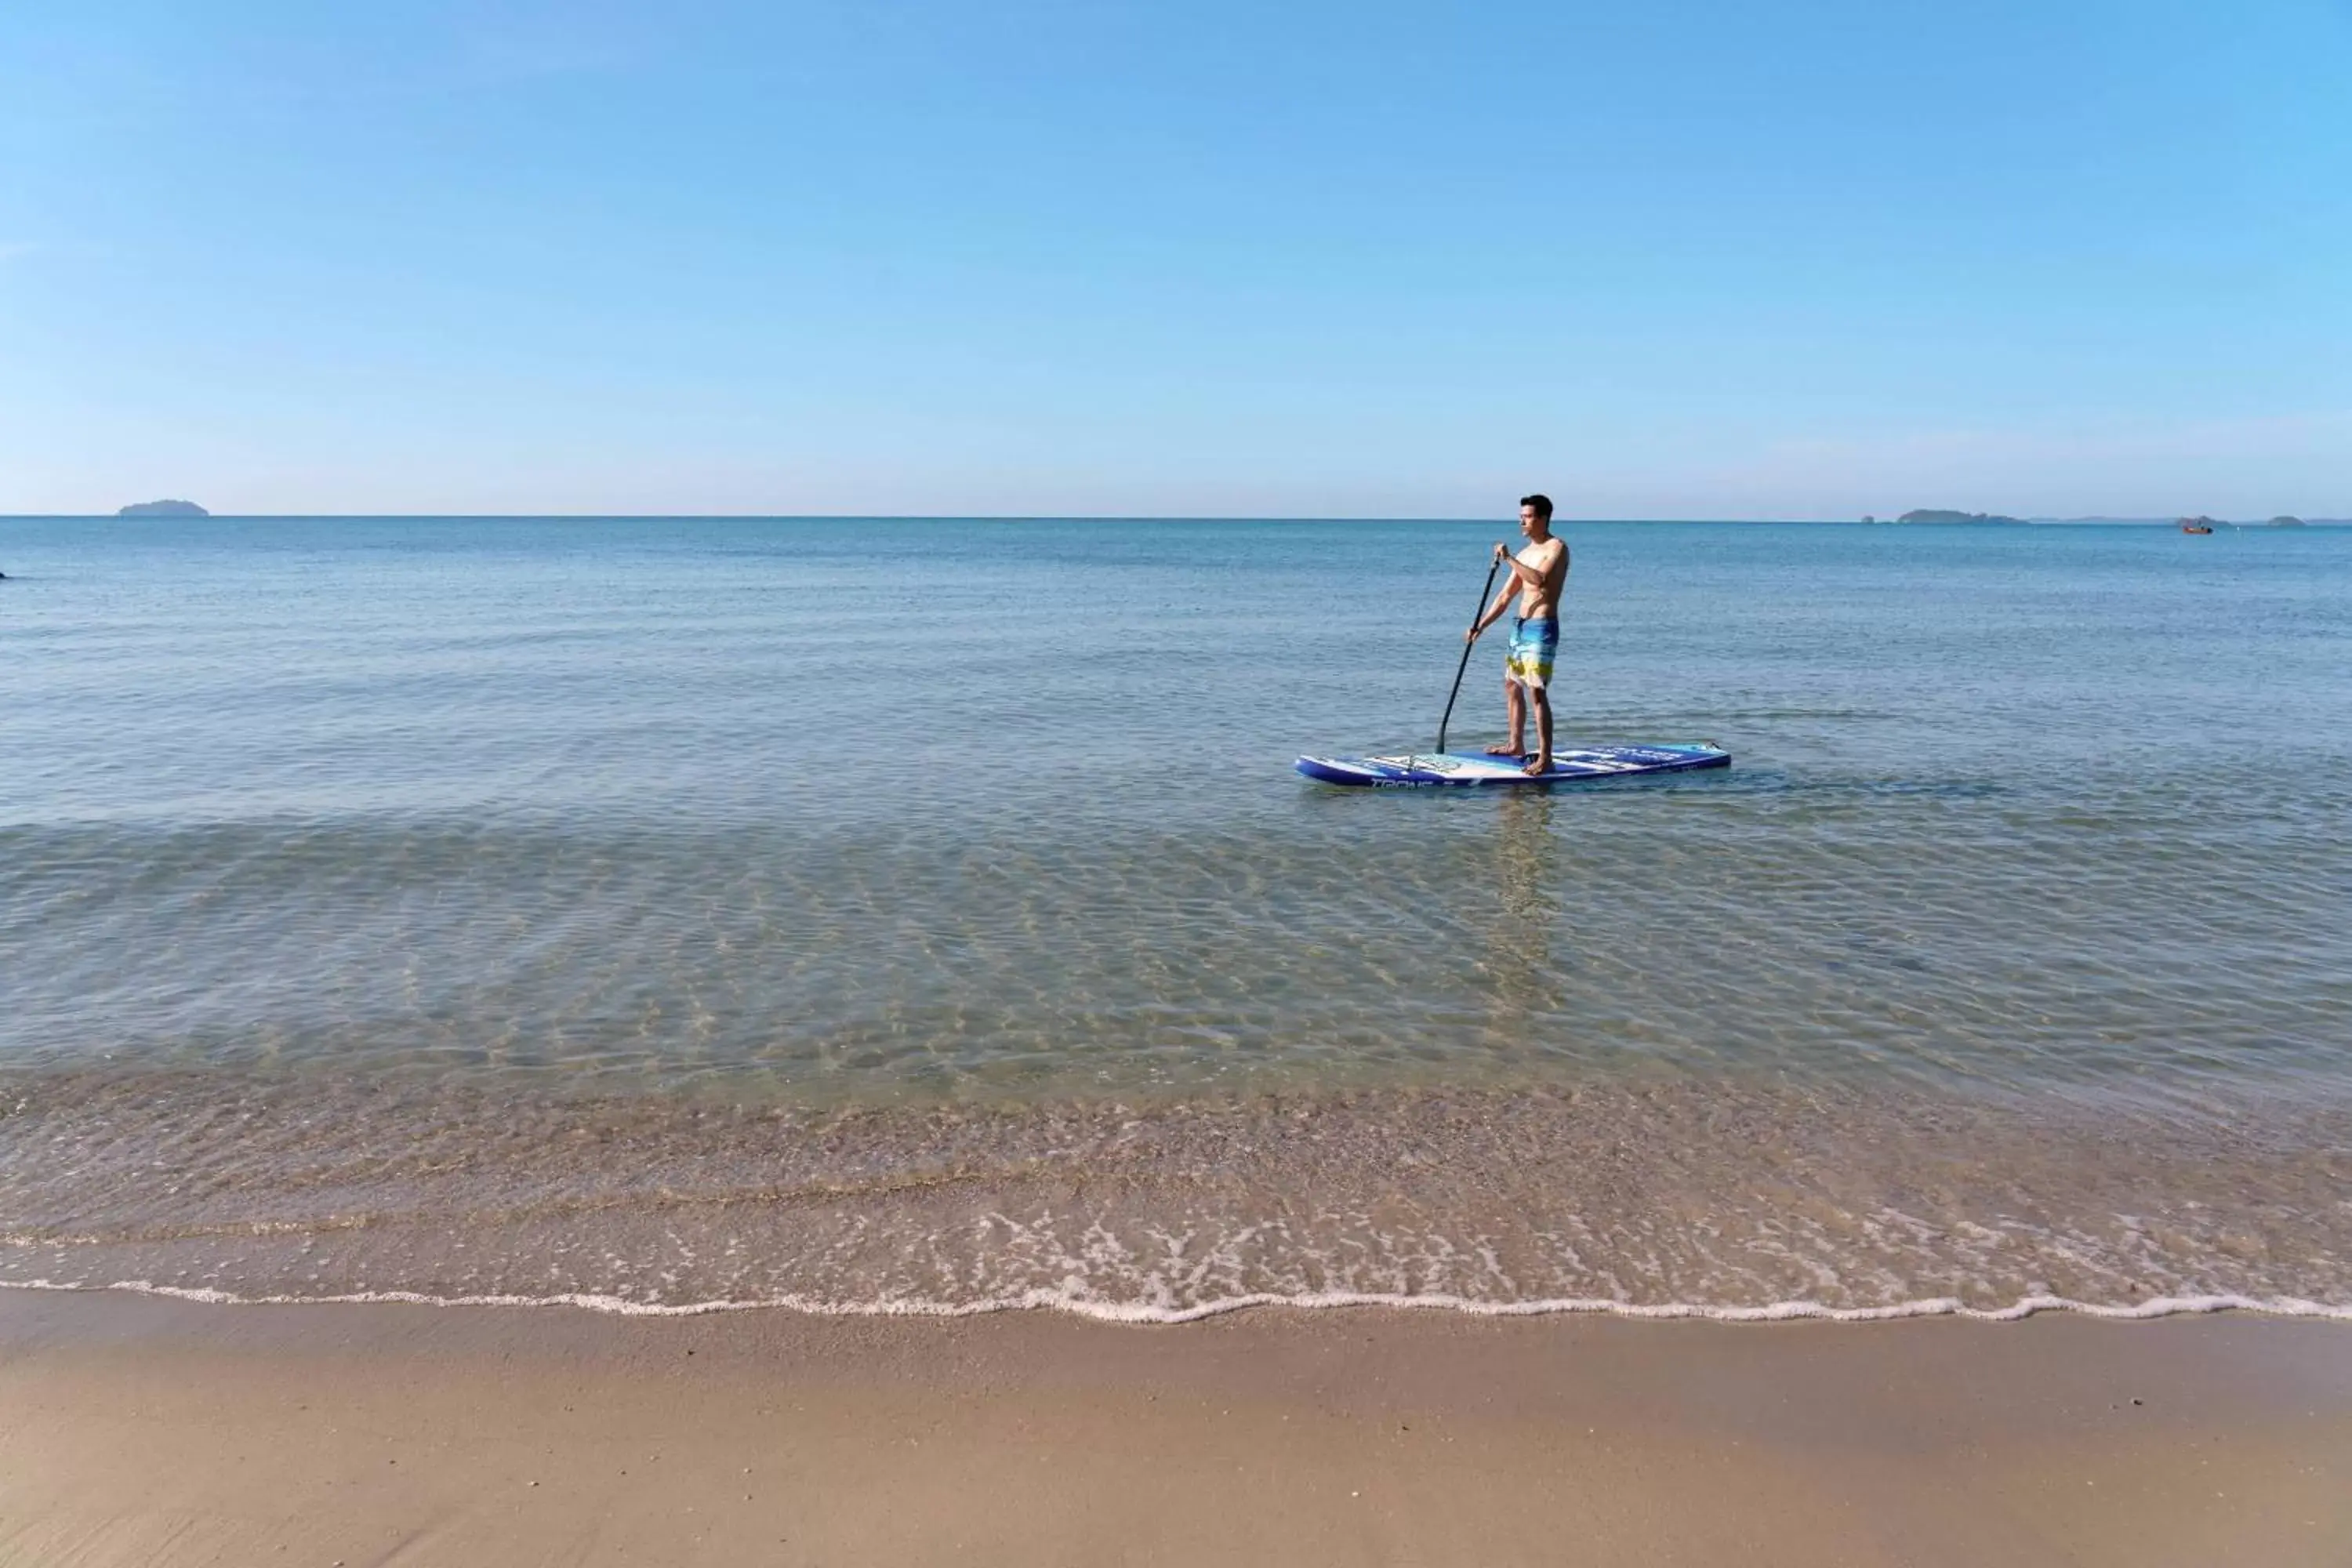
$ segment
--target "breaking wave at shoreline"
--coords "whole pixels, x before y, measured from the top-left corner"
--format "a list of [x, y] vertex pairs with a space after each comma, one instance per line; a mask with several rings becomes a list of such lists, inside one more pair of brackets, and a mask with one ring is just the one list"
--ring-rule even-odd
[[1396, 1307], [1500, 1316], [1594, 1312], [1644, 1319], [1870, 1321], [1938, 1314], [2001, 1321], [2052, 1310], [2128, 1319], [2227, 1310], [2352, 1318], [2352, 1107], [2269, 1100], [2192, 1121], [2165, 1110], [1677, 1076], [1523, 1090], [1392, 1089], [1158, 1104], [919, 1105], [827, 1110], [645, 1096], [548, 1100], [439, 1084], [143, 1072], [20, 1079], [0, 1127], [0, 1286], [134, 1290], [197, 1301], [554, 1305], [648, 1317], [767, 1308], [831, 1315], [953, 1316], [1042, 1308], [1119, 1322], [1185, 1322], [1251, 1307]]
[[2060, 1312], [2109, 1321], [2140, 1321], [2232, 1311], [2352, 1322], [2352, 1304], [2234, 1296], [2164, 1298], [2126, 1305], [2103, 1304], [2041, 1295], [1991, 1309], [1974, 1308], [1954, 1299], [1922, 1300], [1871, 1308], [1834, 1308], [1810, 1301], [1786, 1301], [1754, 1307], [1575, 1300], [1494, 1302], [1434, 1296], [1357, 1295], [1240, 1297], [1179, 1309], [1158, 1309], [1035, 1294], [1021, 1300], [972, 1302], [839, 1302], [789, 1299], [660, 1304], [590, 1295], [439, 1297], [399, 1290], [326, 1296], [247, 1296], [137, 1280], [71, 1285], [37, 1279], [0, 1282], [0, 1289], [64, 1293], [122, 1292], [215, 1306], [413, 1305], [439, 1308], [536, 1309], [565, 1308], [625, 1317], [685, 1318], [748, 1311], [786, 1311], [813, 1316], [959, 1319], [1016, 1311], [1048, 1310], [1108, 1323], [1172, 1327], [1246, 1310], [1369, 1309], [1452, 1311], [1474, 1317], [1513, 1318], [1588, 1315], [1642, 1321], [1703, 1321], [1737, 1323], [1800, 1321], [1870, 1322], [1942, 1317], [2009, 1323], [2045, 1313]]

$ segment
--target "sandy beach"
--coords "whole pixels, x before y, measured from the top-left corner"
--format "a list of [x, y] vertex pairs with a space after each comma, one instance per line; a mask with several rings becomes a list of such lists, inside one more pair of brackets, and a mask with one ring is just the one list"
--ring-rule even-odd
[[2352, 1335], [2342, 1325], [2228, 1315], [2116, 1325], [2051, 1314], [2011, 1325], [1931, 1320], [1872, 1325], [1654, 1323], [1583, 1318], [1497, 1321], [1398, 1311], [1255, 1311], [1177, 1328], [1119, 1327], [1033, 1312], [960, 1320], [826, 1320], [770, 1310], [654, 1321], [558, 1310], [207, 1306], [127, 1295], [0, 1292], [0, 1563], [2337, 1563], [2352, 1558]]

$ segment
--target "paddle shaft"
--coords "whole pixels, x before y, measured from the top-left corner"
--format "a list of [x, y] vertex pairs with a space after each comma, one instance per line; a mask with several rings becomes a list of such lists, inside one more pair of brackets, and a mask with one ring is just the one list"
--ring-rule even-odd
[[[1450, 719], [1469, 659], [1475, 648], [1475, 637], [1465, 637], [1464, 649], [1438, 729], [1436, 750], [1441, 754], [1444, 752], [1446, 733]], [[1471, 623], [1471, 630], [1475, 633], [1486, 609], [1501, 561], [1498, 555], [1492, 563]]]

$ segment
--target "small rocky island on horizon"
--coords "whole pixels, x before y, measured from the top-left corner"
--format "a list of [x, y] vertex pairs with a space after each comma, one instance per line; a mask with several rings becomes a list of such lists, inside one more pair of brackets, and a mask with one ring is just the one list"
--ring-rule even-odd
[[183, 500], [165, 499], [148, 502], [125, 505], [120, 509], [117, 515], [121, 517], [206, 517], [210, 515], [206, 509], [195, 503]]

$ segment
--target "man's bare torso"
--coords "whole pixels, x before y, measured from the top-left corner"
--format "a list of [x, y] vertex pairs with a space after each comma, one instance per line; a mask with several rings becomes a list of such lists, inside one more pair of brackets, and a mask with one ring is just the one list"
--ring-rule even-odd
[[1540, 584], [1529, 584], [1521, 577], [1516, 615], [1528, 620], [1555, 617], [1570, 562], [1565, 542], [1554, 536], [1528, 544], [1516, 553], [1515, 560], [1541, 575]]

